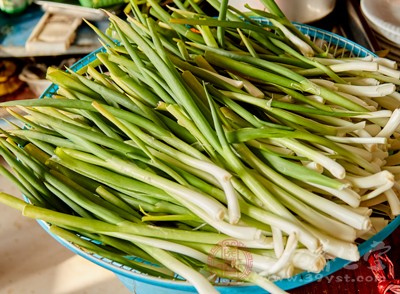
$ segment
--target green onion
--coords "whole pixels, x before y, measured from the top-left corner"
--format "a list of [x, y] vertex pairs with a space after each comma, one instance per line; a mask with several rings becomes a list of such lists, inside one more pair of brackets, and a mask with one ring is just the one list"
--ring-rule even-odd
[[[11, 180], [27, 198], [28, 203], [4, 193], [0, 193], [0, 202], [22, 211], [25, 216], [42, 220], [51, 225], [49, 230], [83, 249], [154, 276], [170, 279], [177, 274], [195, 286], [198, 293], [217, 293], [213, 284], [218, 277], [253, 283], [272, 293], [283, 292], [271, 280], [287, 278], [305, 270], [320, 273], [328, 258], [359, 259], [358, 237], [366, 238], [373, 234], [373, 223], [381, 228], [400, 213], [399, 191], [400, 164], [400, 96], [397, 91], [399, 72], [392, 61], [372, 57], [360, 58], [350, 57], [339, 47], [340, 57], [330, 48], [320, 48], [291, 24], [273, 0], [263, 1], [268, 11], [250, 10], [271, 20], [263, 24], [230, 7], [227, 1], [207, 0], [219, 13], [217, 18], [206, 15], [196, 1], [173, 0], [167, 7], [151, 0], [145, 8], [135, 1], [130, 4], [131, 12], [125, 20], [109, 13], [110, 26], [105, 33], [95, 29], [104, 48], [93, 61], [77, 71], [49, 69], [47, 76], [59, 89], [52, 96], [43, 99], [1, 102], [0, 107], [6, 107], [13, 120], [1, 133], [0, 154], [11, 169], [0, 167], [0, 173]], [[236, 256], [249, 254], [254, 266], [250, 268]], [[132, 260], [133, 255], [143, 258], [144, 265]], [[18, 112], [9, 107], [19, 107]]]

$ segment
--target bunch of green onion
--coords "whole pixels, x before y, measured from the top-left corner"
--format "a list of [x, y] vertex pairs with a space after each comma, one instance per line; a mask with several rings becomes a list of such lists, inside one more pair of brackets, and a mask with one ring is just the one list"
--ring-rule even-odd
[[[77, 71], [49, 69], [47, 78], [59, 87], [51, 98], [0, 103], [20, 122], [10, 121], [0, 140], [0, 153], [12, 170], [1, 167], [0, 171], [17, 185], [29, 203], [4, 193], [0, 193], [0, 201], [22, 211], [24, 216], [43, 220], [50, 225], [50, 231], [81, 248], [153, 276], [171, 279], [177, 274], [195, 286], [199, 293], [217, 293], [212, 283], [220, 277], [256, 284], [272, 293], [284, 292], [271, 281], [290, 277], [302, 271], [320, 272], [328, 260], [337, 257], [353, 261], [360, 259], [357, 242], [376, 233], [400, 212], [399, 189], [400, 97], [396, 89], [400, 82], [400, 74], [393, 61], [376, 57], [358, 58], [323, 45], [319, 47], [289, 22], [273, 1], [263, 0], [269, 13], [252, 9], [255, 14], [269, 19], [270, 23], [261, 23], [228, 6], [228, 1], [207, 0], [219, 13], [218, 19], [206, 15], [195, 1], [174, 0], [168, 11], [155, 0], [148, 0], [148, 15], [132, 0], [126, 21], [109, 13], [110, 26], [106, 34], [95, 29], [104, 47], [95, 60]], [[236, 252], [235, 256], [223, 254], [224, 246]], [[240, 255], [250, 256], [251, 265], [244, 259], [234, 259]], [[133, 257], [148, 261], [144, 264]]]

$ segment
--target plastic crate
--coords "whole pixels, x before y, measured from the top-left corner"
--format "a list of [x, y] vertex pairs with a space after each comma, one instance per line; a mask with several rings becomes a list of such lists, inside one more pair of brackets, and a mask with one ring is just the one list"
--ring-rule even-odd
[[[171, 280], [154, 277], [143, 274], [136, 270], [97, 255], [87, 253], [63, 239], [49, 232], [49, 227], [47, 223], [39, 220], [39, 224], [51, 235], [59, 242], [73, 252], [87, 259], [96, 264], [113, 272], [132, 293], [141, 294], [155, 293], [160, 294], [174, 294], [197, 293], [194, 287], [188, 283], [179, 279]], [[323, 41], [323, 46], [329, 46], [335, 55], [336, 53], [356, 57], [363, 57], [375, 54], [359, 45], [343, 37], [333, 33], [307, 25], [295, 23], [298, 28], [316, 42]], [[288, 290], [303, 286], [327, 276], [341, 269], [350, 263], [348, 260], [337, 258], [328, 262], [324, 270], [319, 273], [314, 273], [304, 272], [296, 275], [290, 278], [277, 281], [276, 284], [284, 290]], [[265, 294], [265, 291], [256, 285], [243, 283], [236, 283], [222, 278], [215, 286], [218, 291], [223, 294], [243, 294], [247, 293], [256, 294]], [[360, 255], [364, 255], [373, 249], [396, 229], [400, 224], [400, 215], [393, 220], [383, 229], [368, 240], [358, 246]], [[77, 71], [96, 59], [96, 54], [105, 50], [100, 48], [80, 60], [71, 67], [72, 70]], [[41, 98], [46, 97], [51, 97], [58, 89], [57, 85], [53, 84], [42, 94]], [[253, 18], [262, 23], [269, 22], [262, 18]]]

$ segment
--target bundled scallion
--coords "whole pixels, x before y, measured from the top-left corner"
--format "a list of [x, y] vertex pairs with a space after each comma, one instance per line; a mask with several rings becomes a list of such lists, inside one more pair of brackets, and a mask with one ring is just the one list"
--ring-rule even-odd
[[[49, 69], [47, 78], [58, 87], [57, 91], [42, 99], [5, 102], [1, 103], [18, 122], [2, 130], [0, 153], [13, 172], [1, 167], [0, 172], [16, 184], [30, 203], [0, 192], [0, 201], [22, 211], [23, 215], [48, 222], [52, 232], [80, 247], [150, 275], [170, 279], [183, 279], [193, 284], [199, 293], [216, 293], [213, 283], [220, 277], [242, 282], [254, 283], [272, 293], [284, 292], [271, 281], [290, 277], [301, 271], [321, 272], [328, 260], [337, 257], [353, 261], [359, 260], [358, 243], [400, 213], [399, 174], [400, 97], [397, 91], [400, 76], [394, 63], [382, 58], [371, 57], [335, 56], [337, 48], [319, 47], [287, 20], [273, 1], [263, 1], [270, 12], [252, 11], [271, 20], [262, 22], [230, 8], [227, 1], [207, 0], [220, 13], [218, 17], [207, 15], [195, 1], [174, 1], [175, 7], [162, 7], [156, 0], [147, 0], [150, 10], [141, 10], [134, 0], [126, 20], [109, 13], [110, 27], [106, 34], [96, 30], [105, 48], [97, 52], [97, 59], [77, 71]], [[247, 258], [234, 259], [226, 250]], [[149, 262], [138, 263], [133, 256]]]

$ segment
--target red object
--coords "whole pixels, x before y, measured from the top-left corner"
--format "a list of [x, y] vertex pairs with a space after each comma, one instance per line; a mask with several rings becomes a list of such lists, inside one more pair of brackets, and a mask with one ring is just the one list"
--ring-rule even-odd
[[[360, 258], [358, 262], [351, 263], [340, 270], [330, 275], [319, 280], [298, 288], [287, 291], [292, 294], [384, 294], [382, 293], [390, 294], [399, 293], [400, 286], [399, 282], [400, 274], [400, 226], [388, 237], [384, 241], [379, 243], [375, 250], [368, 253]], [[369, 260], [372, 260], [374, 251], [376, 255], [387, 256], [387, 259], [380, 259], [371, 265]], [[375, 276], [375, 273], [378, 268], [376, 264], [381, 264], [383, 272], [380, 278]], [[392, 274], [388, 276], [389, 266], [391, 269]], [[387, 292], [382, 292], [382, 288]], [[385, 279], [384, 283], [380, 282]], [[382, 278], [384, 273], [384, 278]]]
[[378, 250], [371, 253], [368, 259], [370, 266], [371, 270], [378, 282], [378, 290], [380, 294], [393, 293], [400, 294], [400, 280], [395, 278], [394, 267], [392, 262], [386, 254], [381, 252]]

